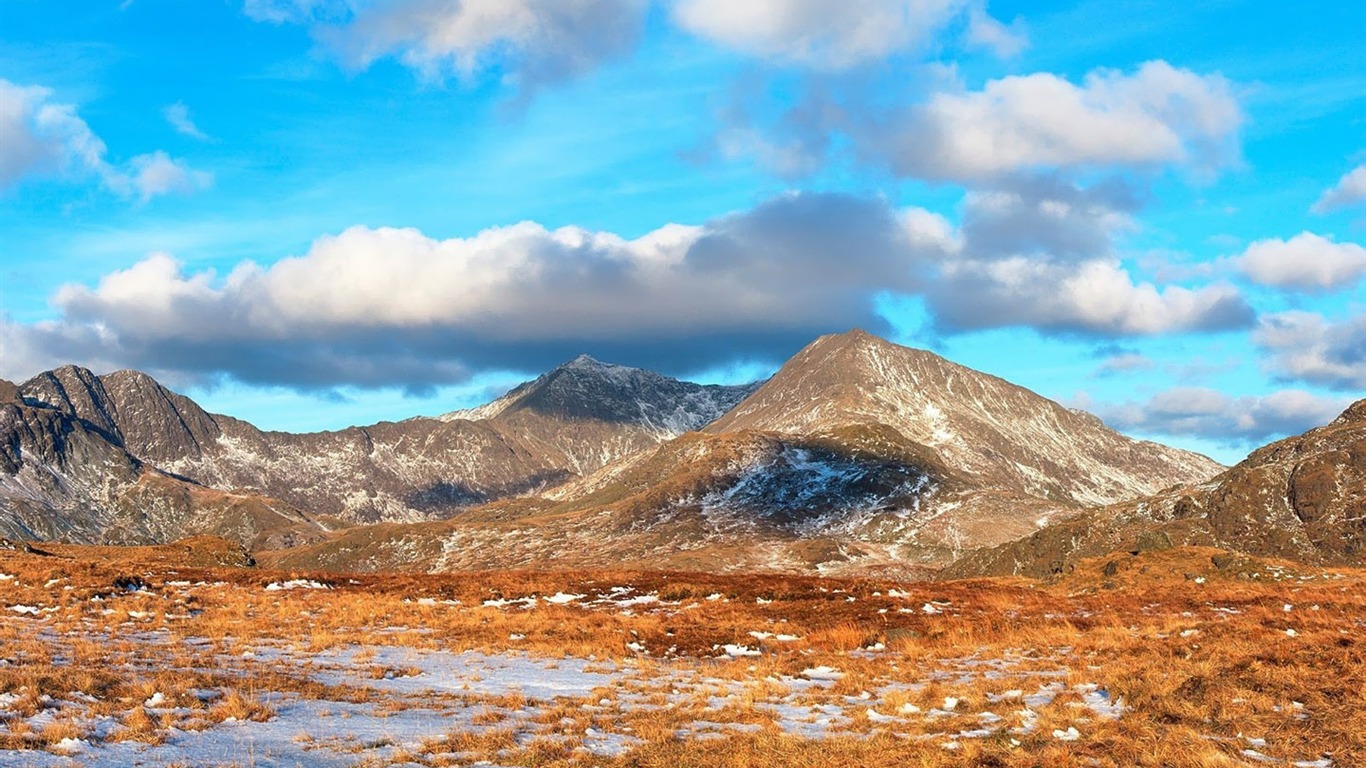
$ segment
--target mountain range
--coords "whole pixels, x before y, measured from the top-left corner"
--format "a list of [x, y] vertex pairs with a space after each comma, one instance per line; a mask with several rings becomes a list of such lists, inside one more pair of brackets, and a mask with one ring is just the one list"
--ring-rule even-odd
[[815, 339], [766, 381], [744, 386], [698, 385], [581, 356], [478, 408], [311, 435], [263, 431], [244, 421], [208, 412], [142, 373], [122, 370], [102, 376], [68, 365], [16, 385], [0, 382], [0, 536], [133, 544], [211, 533], [241, 542], [267, 564], [343, 570], [577, 566], [610, 562], [642, 567], [847, 573], [890, 571], [914, 575], [1049, 572], [1081, 556], [1152, 541], [1203, 543], [1322, 562], [1360, 561], [1366, 445], [1360, 403], [1332, 425], [1263, 449], [1232, 470], [1197, 454], [1120, 435], [1095, 417], [933, 354], [855, 331]]

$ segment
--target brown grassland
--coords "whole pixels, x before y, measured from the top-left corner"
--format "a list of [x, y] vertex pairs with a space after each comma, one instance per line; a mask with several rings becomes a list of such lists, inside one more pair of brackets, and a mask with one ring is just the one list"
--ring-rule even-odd
[[[411, 704], [376, 684], [432, 674], [419, 663], [387, 663], [389, 648], [546, 659], [549, 666], [577, 659], [630, 673], [586, 696], [534, 701], [516, 691], [450, 693], [442, 703], [470, 713], [462, 725], [413, 743], [356, 743], [356, 765], [466, 765], [481, 759], [514, 766], [1121, 766], [1366, 765], [1366, 571], [1321, 570], [1196, 548], [1111, 555], [1048, 581], [997, 579], [938, 583], [632, 571], [326, 575], [228, 567], [232, 553], [203, 540], [184, 545], [130, 549], [38, 545], [41, 553], [0, 551], [0, 756], [59, 751], [73, 740], [157, 746], [226, 723], [271, 723], [284, 702], [307, 700], [364, 706], [397, 717]], [[352, 653], [343, 679], [318, 677], [308, 658], [341, 648]], [[791, 724], [826, 705], [839, 710], [834, 725], [815, 735]], [[621, 734], [623, 747], [602, 753], [583, 749], [588, 733]], [[1051, 684], [1052, 696], [1025, 705], [1021, 698]], [[838, 672], [820, 685], [807, 684], [822, 666]], [[299, 732], [301, 750], [328, 734]], [[266, 589], [293, 579], [317, 582], [294, 589]], [[1116, 711], [1094, 706], [1097, 690]], [[113, 723], [96, 737], [93, 723]]]

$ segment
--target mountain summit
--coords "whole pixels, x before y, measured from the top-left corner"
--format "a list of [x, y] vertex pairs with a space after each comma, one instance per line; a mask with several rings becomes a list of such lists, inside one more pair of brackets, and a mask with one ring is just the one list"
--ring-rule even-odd
[[822, 336], [799, 352], [749, 398], [706, 429], [714, 433], [744, 430], [807, 433], [860, 424], [883, 424], [938, 453], [946, 465], [986, 485], [1017, 490], [1032, 496], [1087, 505], [1110, 503], [1157, 491], [1173, 484], [1203, 479], [1221, 471], [1224, 467], [1201, 455], [1127, 437], [1105, 427], [1096, 417], [1064, 406], [1004, 380], [949, 361], [929, 351], [897, 345], [857, 329], [843, 334]]
[[441, 420], [506, 418], [523, 411], [561, 419], [639, 425], [670, 437], [701, 428], [722, 415], [754, 391], [759, 384], [735, 386], [701, 385], [670, 378], [648, 370], [601, 362], [584, 354], [527, 383], [522, 384], [490, 403], [474, 409], [457, 411], [441, 416]]

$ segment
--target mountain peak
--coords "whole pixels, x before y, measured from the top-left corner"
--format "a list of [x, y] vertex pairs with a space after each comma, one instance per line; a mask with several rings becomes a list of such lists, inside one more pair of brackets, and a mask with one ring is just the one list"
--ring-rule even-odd
[[899, 345], [859, 328], [855, 328], [842, 333], [825, 335], [818, 338], [807, 348], [820, 348], [858, 350], [883, 349], [890, 348], [904, 348]]
[[992, 485], [1014, 489], [1045, 499], [1065, 499], [1084, 504], [1100, 504], [1155, 491], [1177, 482], [1203, 480], [1222, 469], [1215, 461], [1183, 451], [1146, 447], [1033, 392], [990, 375], [956, 364], [928, 351], [901, 346], [856, 329], [843, 334], [823, 336], [798, 353], [752, 396], [707, 428], [710, 433], [755, 430], [802, 434], [864, 424], [885, 424], [907, 438], [937, 451], [952, 467]]
[[49, 405], [70, 415], [84, 420], [110, 435], [119, 435], [115, 409], [100, 379], [91, 370], [75, 365], [66, 365], [37, 375], [20, 385], [20, 390], [24, 397]]
[[1342, 424], [1358, 422], [1366, 422], [1366, 397], [1355, 402], [1346, 409], [1337, 417], [1333, 423], [1338, 424]]
[[526, 413], [573, 421], [586, 421], [641, 425], [667, 435], [698, 429], [717, 418], [755, 390], [757, 384], [735, 386], [703, 385], [678, 380], [644, 369], [603, 362], [584, 353], [530, 381], [519, 385], [500, 398], [476, 408], [452, 412], [439, 417], [444, 421], [507, 418]]

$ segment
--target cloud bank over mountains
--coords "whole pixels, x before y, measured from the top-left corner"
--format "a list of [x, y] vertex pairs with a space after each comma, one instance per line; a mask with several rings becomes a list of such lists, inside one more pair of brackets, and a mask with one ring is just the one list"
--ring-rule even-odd
[[[935, 323], [946, 333], [1009, 325], [1097, 338], [1239, 328], [1252, 324], [1254, 314], [1235, 288], [1223, 283], [1192, 289], [1134, 281], [1112, 252], [1111, 232], [1124, 218], [1106, 206], [1071, 217], [1062, 198], [1050, 206], [1024, 206], [1004, 193], [971, 198], [964, 228], [920, 208], [895, 209], [884, 199], [832, 193], [790, 193], [696, 226], [668, 224], [635, 239], [573, 227], [550, 230], [532, 221], [485, 230], [469, 238], [433, 239], [414, 229], [356, 227], [318, 239], [306, 253], [264, 266], [245, 261], [226, 275], [184, 271], [171, 254], [156, 253], [126, 269], [109, 273], [95, 286], [67, 284], [52, 299], [62, 318], [36, 327], [9, 326], [7, 347], [58, 361], [104, 355], [130, 366], [293, 386], [426, 384], [457, 380], [489, 365], [545, 367], [589, 348], [613, 350], [625, 362], [678, 371], [728, 364], [738, 358], [781, 359], [810, 338], [834, 328], [888, 328], [875, 306], [878, 295], [924, 296]], [[1077, 202], [1095, 195], [1064, 186], [1058, 196]], [[10, 354], [8, 366], [36, 365], [23, 354]]]

